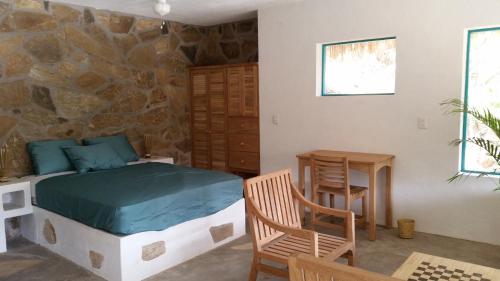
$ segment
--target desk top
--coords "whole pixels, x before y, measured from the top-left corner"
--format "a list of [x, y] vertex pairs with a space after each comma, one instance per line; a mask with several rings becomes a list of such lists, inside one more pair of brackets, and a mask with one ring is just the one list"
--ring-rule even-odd
[[328, 150], [315, 150], [305, 153], [299, 154], [296, 156], [300, 159], [309, 159], [311, 154], [314, 154], [322, 156], [331, 157], [347, 157], [349, 160], [349, 162], [366, 163], [370, 164], [374, 164], [393, 159], [395, 157], [394, 155], [384, 154], [367, 153], [355, 152], [338, 151]]

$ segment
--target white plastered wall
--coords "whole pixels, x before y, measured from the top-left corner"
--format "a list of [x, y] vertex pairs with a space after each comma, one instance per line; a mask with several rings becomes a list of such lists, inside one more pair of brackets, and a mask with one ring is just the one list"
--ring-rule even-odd
[[[444, 115], [439, 103], [445, 99], [461, 97], [463, 84], [464, 39], [465, 29], [487, 26], [500, 26], [500, 1], [491, 0], [312, 0], [259, 10], [260, 93], [262, 170], [267, 172], [287, 167], [293, 168], [295, 178], [297, 174], [296, 154], [318, 148], [395, 154], [394, 181], [394, 218], [409, 217], [416, 219], [419, 231], [491, 243], [500, 245], [500, 192], [494, 193], [491, 179], [470, 179], [460, 184], [448, 184], [445, 180], [457, 171], [459, 157], [457, 148], [448, 145], [449, 141], [459, 137], [460, 117]], [[397, 70], [396, 95], [390, 96], [317, 97], [317, 43], [335, 42], [397, 35]], [[417, 130], [417, 120], [420, 116], [429, 122], [426, 130]], [[367, 177], [357, 173], [352, 180], [356, 183], [367, 183]], [[379, 222], [383, 222], [382, 200], [379, 205]], [[277, 115], [278, 125], [272, 123], [273, 115]]]

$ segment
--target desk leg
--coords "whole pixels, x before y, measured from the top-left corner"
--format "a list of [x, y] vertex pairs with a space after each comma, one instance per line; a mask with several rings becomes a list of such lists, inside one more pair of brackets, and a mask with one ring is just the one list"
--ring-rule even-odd
[[374, 165], [371, 165], [369, 169], [369, 193], [370, 199], [369, 197], [370, 202], [369, 211], [369, 240], [373, 241], [376, 240], [376, 185], [376, 180], [377, 182], [376, 176], [377, 176]]
[[4, 218], [0, 218], [0, 231], [2, 231], [2, 233], [0, 233], [0, 253], [5, 253], [7, 250], [6, 239], [5, 224], [5, 220]]
[[389, 228], [393, 228], [393, 224], [392, 205], [392, 166], [387, 166], [386, 169], [386, 203], [385, 201], [386, 207], [386, 228], [391, 229]]
[[[298, 168], [298, 181], [299, 179], [298, 186], [299, 192], [301, 192], [305, 197], [305, 164], [303, 160], [299, 159]], [[304, 225], [305, 223], [305, 210], [303, 206], [304, 205], [300, 205], [299, 210], [301, 221]]]

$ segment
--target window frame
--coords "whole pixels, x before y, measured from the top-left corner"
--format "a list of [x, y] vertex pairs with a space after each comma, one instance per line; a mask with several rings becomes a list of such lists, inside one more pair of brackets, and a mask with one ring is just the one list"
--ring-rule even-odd
[[355, 94], [329, 94], [325, 93], [325, 75], [326, 53], [326, 48], [330, 46], [339, 45], [343, 45], [357, 43], [362, 43], [367, 42], [397, 39], [397, 36], [390, 36], [388, 37], [384, 37], [368, 39], [358, 40], [347, 41], [332, 43], [327, 43], [321, 44], [321, 96], [324, 97], [347, 96], [388, 96], [395, 95], [395, 93], [377, 93]]
[[[468, 106], [469, 96], [469, 79], [470, 61], [471, 39], [472, 34], [474, 33], [491, 31], [500, 30], [500, 26], [496, 27], [478, 28], [467, 30], [466, 48], [465, 63], [464, 91], [463, 102], [464, 106]], [[500, 171], [494, 172], [478, 171], [465, 169], [465, 159], [467, 143], [466, 141], [462, 141], [461, 145], [460, 154], [460, 162], [459, 169], [461, 173], [476, 174], [481, 174], [493, 176], [500, 176]], [[467, 129], [468, 115], [465, 111], [462, 115], [461, 133], [462, 133], [461, 139], [464, 140], [467, 138]]]

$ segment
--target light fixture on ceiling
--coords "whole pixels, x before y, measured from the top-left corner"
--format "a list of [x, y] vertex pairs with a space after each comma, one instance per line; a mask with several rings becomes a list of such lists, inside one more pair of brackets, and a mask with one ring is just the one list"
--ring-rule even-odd
[[166, 0], [157, 0], [157, 2], [154, 6], [154, 11], [162, 17], [170, 13], [171, 9], [171, 7], [167, 2]]

